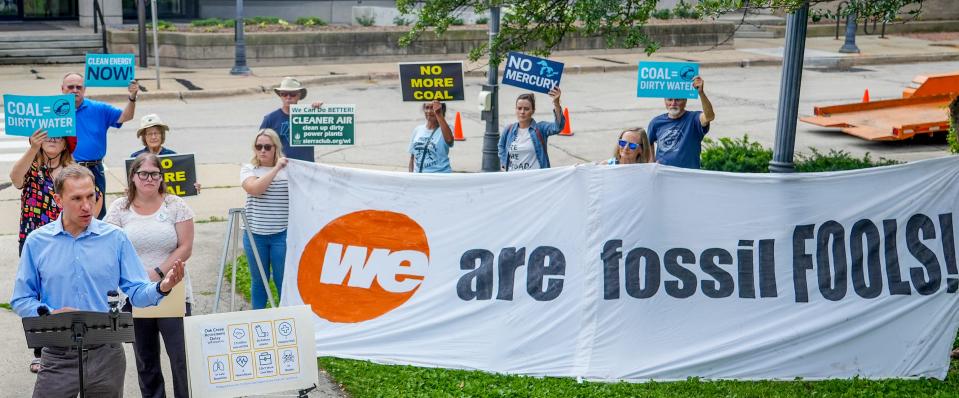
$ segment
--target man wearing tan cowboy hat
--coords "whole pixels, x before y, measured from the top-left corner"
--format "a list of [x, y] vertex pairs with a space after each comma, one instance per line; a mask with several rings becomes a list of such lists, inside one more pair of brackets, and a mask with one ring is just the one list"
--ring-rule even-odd
[[134, 158], [143, 153], [152, 153], [159, 156], [176, 154], [177, 153], [163, 146], [166, 134], [169, 130], [168, 126], [162, 122], [158, 115], [154, 114], [150, 114], [141, 118], [140, 127], [137, 131], [137, 136], [144, 145], [144, 148], [131, 154], [130, 157]]
[[[296, 104], [301, 100], [306, 98], [307, 91], [298, 80], [291, 77], [285, 77], [281, 82], [280, 86], [273, 90], [279, 96], [282, 106], [278, 109], [266, 115], [260, 125], [260, 129], [268, 128], [276, 131], [282, 140], [284, 157], [311, 162], [314, 161], [314, 147], [295, 147], [291, 146], [289, 121], [290, 117], [290, 106]], [[311, 106], [318, 108], [322, 106], [322, 102], [313, 102]]]

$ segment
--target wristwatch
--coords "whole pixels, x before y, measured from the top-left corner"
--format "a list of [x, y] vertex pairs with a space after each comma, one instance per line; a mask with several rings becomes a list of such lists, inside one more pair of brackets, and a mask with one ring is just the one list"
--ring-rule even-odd
[[165, 275], [159, 267], [155, 267], [154, 270], [160, 278], [162, 280], [165, 276]]

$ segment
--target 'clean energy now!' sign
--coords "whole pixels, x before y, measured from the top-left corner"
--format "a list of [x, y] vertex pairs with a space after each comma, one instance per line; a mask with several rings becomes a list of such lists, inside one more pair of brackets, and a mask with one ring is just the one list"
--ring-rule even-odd
[[126, 87], [135, 77], [134, 54], [87, 54], [85, 61], [85, 83], [87, 87]]
[[548, 93], [554, 87], [559, 85], [562, 75], [564, 64], [549, 60], [515, 52], [509, 52], [507, 59], [506, 67], [501, 83], [541, 93]]
[[699, 99], [699, 94], [692, 84], [693, 79], [699, 75], [699, 67], [698, 63], [680, 62], [640, 62], [638, 69], [638, 78], [637, 97], [660, 98], [674, 98]]
[[75, 136], [75, 98], [73, 94], [48, 96], [26, 96], [3, 94], [5, 121], [5, 130], [7, 135], [29, 136], [39, 129], [45, 129], [50, 137]]
[[355, 119], [355, 105], [324, 105], [318, 109], [308, 105], [291, 105], [290, 122], [291, 146], [341, 145], [354, 145]]

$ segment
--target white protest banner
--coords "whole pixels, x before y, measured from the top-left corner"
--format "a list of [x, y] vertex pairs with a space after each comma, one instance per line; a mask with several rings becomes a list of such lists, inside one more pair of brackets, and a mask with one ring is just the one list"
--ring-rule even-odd
[[209, 398], [245, 396], [308, 388], [317, 382], [318, 370], [313, 348], [314, 327], [309, 306], [294, 306], [282, 308], [234, 312], [184, 317], [184, 333], [191, 392], [191, 396]]
[[959, 208], [959, 156], [893, 166], [837, 173], [748, 175], [680, 169], [654, 164], [615, 166], [588, 165], [515, 173], [424, 175], [357, 170], [293, 161], [288, 165], [291, 201], [283, 305], [311, 304], [316, 325], [316, 354], [391, 363], [602, 380], [683, 380], [689, 377], [747, 379], [909, 378], [946, 376], [950, 350], [959, 326], [959, 272], [956, 260], [955, 223]]

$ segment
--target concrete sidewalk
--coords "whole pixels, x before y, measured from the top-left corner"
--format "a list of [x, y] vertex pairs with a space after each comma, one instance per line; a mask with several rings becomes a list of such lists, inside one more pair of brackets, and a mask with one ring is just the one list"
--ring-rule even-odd
[[[252, 67], [253, 76], [232, 76], [227, 69], [187, 69], [167, 67], [161, 68], [160, 89], [157, 88], [156, 73], [154, 68], [138, 69], [137, 74], [145, 91], [141, 94], [148, 99], [179, 99], [216, 97], [267, 92], [277, 85], [283, 76], [293, 76], [310, 86], [348, 82], [397, 79], [397, 63], [307, 65], [272, 67]], [[740, 66], [765, 66], [781, 64], [784, 38], [767, 39], [736, 39], [734, 49], [688, 52], [665, 49], [648, 56], [639, 49], [629, 50], [599, 50], [588, 53], [557, 53], [551, 58], [565, 64], [565, 73], [591, 73], [633, 71], [639, 61], [684, 61], [699, 62], [702, 68]], [[959, 39], [934, 41], [891, 35], [884, 39], [874, 36], [863, 36], [856, 38], [861, 54], [840, 54], [837, 50], [843, 43], [830, 37], [815, 37], [806, 39], [806, 67], [850, 67], [860, 65], [909, 63], [959, 60]], [[0, 66], [0, 92], [30, 95], [47, 95], [65, 73], [83, 69], [79, 64], [61, 65]], [[87, 91], [88, 97], [110, 101], [119, 101], [126, 97], [125, 89], [98, 88]], [[467, 75], [484, 77], [488, 62], [483, 59], [476, 62], [466, 62], [465, 69]]]

